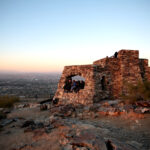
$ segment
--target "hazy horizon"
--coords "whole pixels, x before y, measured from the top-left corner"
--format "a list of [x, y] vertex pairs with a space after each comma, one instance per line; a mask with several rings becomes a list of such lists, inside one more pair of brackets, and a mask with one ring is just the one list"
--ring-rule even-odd
[[45, 73], [50, 72], [62, 72], [64, 67], [64, 66], [73, 65], [92, 64], [93, 61], [103, 58], [107, 56], [112, 56], [115, 52], [121, 49], [126, 49], [139, 50], [140, 58], [145, 58], [150, 60], [150, 46], [149, 42], [150, 36], [150, 8], [150, 0], [125, 0], [127, 1], [113, 0], [102, 1], [96, 0], [78, 0], [74, 1], [66, 0], [58, 0], [54, 1], [50, 0], [29, 0], [31, 1], [23, 0], [0, 0], [0, 21], [1, 19], [0, 28], [0, 72], [41, 72]]
[[20, 71], [1, 71], [0, 69], [0, 73], [3, 74], [59, 74], [63, 73], [61, 71], [59, 72], [37, 72], [39, 71], [35, 72], [27, 71], [26, 72]]

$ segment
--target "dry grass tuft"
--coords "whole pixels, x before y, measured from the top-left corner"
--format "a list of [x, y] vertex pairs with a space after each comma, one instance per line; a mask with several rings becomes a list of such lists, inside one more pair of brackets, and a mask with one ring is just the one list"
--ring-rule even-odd
[[4, 96], [0, 96], [0, 107], [3, 108], [8, 108], [12, 107], [14, 103], [19, 102], [19, 98], [15, 96], [10, 96], [6, 95]]

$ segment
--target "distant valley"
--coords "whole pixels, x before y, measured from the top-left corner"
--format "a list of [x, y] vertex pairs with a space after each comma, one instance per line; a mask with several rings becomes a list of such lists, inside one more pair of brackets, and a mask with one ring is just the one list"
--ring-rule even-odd
[[53, 96], [57, 88], [57, 85], [61, 74], [59, 73], [1, 73], [0, 76], [0, 95], [14, 95], [20, 97], [21, 99], [28, 98], [36, 98], [34, 99], [41, 98], [48, 98]]

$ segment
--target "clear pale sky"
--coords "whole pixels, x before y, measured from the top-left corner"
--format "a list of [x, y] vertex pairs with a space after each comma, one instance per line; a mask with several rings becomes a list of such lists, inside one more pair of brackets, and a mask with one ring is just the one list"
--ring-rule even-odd
[[96, 60], [104, 57], [113, 55], [115, 51], [122, 49], [135, 49], [140, 51], [140, 57], [150, 59], [150, 0], [0, 0], [0, 71], [38, 72], [56, 72], [61, 71], [65, 65], [90, 64]]

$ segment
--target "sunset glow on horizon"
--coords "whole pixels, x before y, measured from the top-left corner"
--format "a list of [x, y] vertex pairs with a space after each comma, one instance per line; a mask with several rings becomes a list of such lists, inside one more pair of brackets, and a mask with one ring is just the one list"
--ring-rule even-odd
[[113, 0], [102, 1], [96, 0], [78, 0], [74, 1], [66, 0], [58, 0], [54, 1], [50, 0], [0, 0], [0, 71], [33, 72], [62, 72], [64, 66], [69, 65], [74, 65], [91, 64], [96, 60], [103, 58], [107, 56], [112, 56], [115, 52], [121, 49], [128, 49], [139, 50], [140, 58], [145, 58], [150, 60], [150, 41], [149, 43], [150, 35], [150, 0], [125, 0], [127, 1]]

